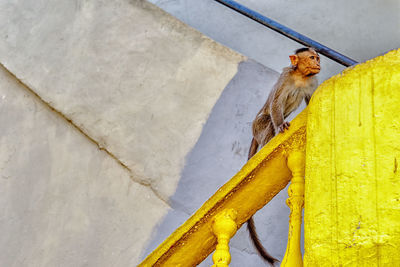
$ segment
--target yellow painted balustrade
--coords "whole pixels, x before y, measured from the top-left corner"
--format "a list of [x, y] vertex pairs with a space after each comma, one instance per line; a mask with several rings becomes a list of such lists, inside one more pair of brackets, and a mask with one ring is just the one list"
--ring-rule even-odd
[[288, 246], [281, 267], [303, 267], [300, 245], [301, 214], [304, 203], [305, 209], [305, 247], [304, 266], [322, 267], [327, 266], [400, 266], [400, 49], [349, 69], [323, 83], [315, 93], [309, 106], [293, 120], [288, 131], [275, 137], [250, 160], [243, 167], [234, 177], [223, 186], [188, 220], [172, 234], [138, 266], [196, 266], [216, 248], [213, 267], [227, 267], [230, 261], [229, 241], [239, 227], [283, 189], [293, 177], [287, 202], [291, 209]]
[[400, 86], [400, 49], [349, 69], [323, 83], [313, 97], [308, 109], [305, 190], [305, 246], [304, 265], [317, 267], [332, 266], [353, 266], [357, 267], [386, 266], [395, 267], [400, 265]]
[[288, 190], [289, 198], [287, 199], [287, 203], [291, 210], [289, 224], [288, 243], [284, 258], [282, 261], [281, 267], [303, 267], [303, 261], [301, 251], [301, 243], [300, 245], [301, 237], [302, 211], [304, 204], [304, 198], [305, 182], [304, 178], [305, 172], [305, 144], [301, 143], [293, 150], [288, 152], [287, 164], [292, 173], [291, 183]]
[[214, 265], [211, 267], [228, 267], [231, 260], [231, 257], [229, 251], [229, 242], [237, 230], [237, 226], [236, 222], [237, 214], [236, 210], [232, 209], [226, 209], [221, 212], [214, 217], [214, 221], [212, 223], [212, 229], [214, 234], [217, 238], [217, 243], [215, 251], [213, 255], [213, 259]]
[[[169, 266], [173, 267], [186, 266], [195, 266], [201, 262], [216, 249], [218, 235], [219, 243], [214, 260], [215, 266], [227, 266], [230, 260], [228, 244], [230, 237], [236, 230], [234, 226], [238, 228], [250, 218], [256, 211], [260, 209], [288, 184], [292, 175], [287, 163], [287, 158], [291, 151], [296, 151], [299, 146], [304, 146], [305, 139], [307, 111], [305, 110], [294, 119], [291, 123], [290, 129], [284, 133], [276, 136], [250, 160], [243, 167], [236, 175], [223, 186], [190, 218], [151, 253], [139, 266]], [[222, 217], [222, 221], [230, 226], [215, 229], [216, 224]]]

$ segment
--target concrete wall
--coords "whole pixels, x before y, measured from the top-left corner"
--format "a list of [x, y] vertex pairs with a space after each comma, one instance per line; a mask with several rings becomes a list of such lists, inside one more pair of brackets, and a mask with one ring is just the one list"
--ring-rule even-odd
[[[0, 206], [2, 210], [0, 228], [3, 236], [0, 246], [0, 266], [130, 266], [138, 263], [164, 216], [175, 213], [177, 218], [186, 220], [190, 215], [173, 207], [169, 198], [176, 190], [184, 165], [185, 158], [196, 143], [212, 108], [245, 57], [213, 41], [145, 1], [41, 1], [1, 1], [0, 6], [0, 71], [1, 119], [0, 141], [1, 187]], [[170, 224], [170, 232], [179, 225]]]
[[196, 141], [212, 107], [226, 85], [236, 72], [238, 64], [244, 57], [212, 41], [145, 1], [127, 1], [122, 0], [111, 3], [104, 1], [72, 2], [68, 1], [47, 2], [27, 1], [18, 5], [12, 1], [1, 3], [2, 24], [8, 26], [1, 29], [0, 52], [0, 61], [20, 79], [24, 81], [45, 101], [75, 123], [84, 132], [117, 158], [121, 163], [134, 172], [134, 179], [141, 183], [150, 184], [166, 200], [174, 191], [185, 156]]
[[3, 68], [0, 68], [0, 204], [0, 229], [2, 236], [0, 243], [0, 266], [120, 266], [133, 265], [139, 261], [139, 252], [151, 235], [155, 224], [170, 210], [168, 204], [157, 198], [149, 187], [138, 184], [131, 179], [131, 173], [107, 153], [98, 149], [97, 145], [84, 136], [80, 130], [73, 126], [20, 83]]

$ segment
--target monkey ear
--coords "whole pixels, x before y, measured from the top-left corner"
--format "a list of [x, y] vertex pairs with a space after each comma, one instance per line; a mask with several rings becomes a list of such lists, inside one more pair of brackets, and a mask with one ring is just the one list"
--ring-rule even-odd
[[290, 55], [289, 57], [292, 65], [295, 66], [297, 66], [298, 62], [298, 56], [296, 55]]

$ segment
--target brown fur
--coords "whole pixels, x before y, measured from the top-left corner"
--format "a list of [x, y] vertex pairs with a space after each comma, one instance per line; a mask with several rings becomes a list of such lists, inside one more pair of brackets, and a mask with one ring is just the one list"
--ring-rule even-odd
[[[301, 49], [297, 51], [295, 55], [291, 55], [290, 58], [292, 65], [283, 69], [283, 71], [268, 97], [267, 101], [258, 113], [252, 124], [253, 140], [249, 151], [248, 160], [257, 152], [258, 145], [263, 146], [271, 140], [277, 133], [285, 131], [290, 125], [285, 119], [300, 105], [302, 100], [305, 99], [307, 106], [312, 94], [318, 84], [315, 74], [319, 73], [320, 68], [319, 63], [319, 56], [312, 48], [306, 49]], [[269, 255], [261, 243], [257, 235], [254, 223], [252, 216], [248, 222], [248, 228], [254, 245], [261, 256], [272, 265], [278, 260]]]

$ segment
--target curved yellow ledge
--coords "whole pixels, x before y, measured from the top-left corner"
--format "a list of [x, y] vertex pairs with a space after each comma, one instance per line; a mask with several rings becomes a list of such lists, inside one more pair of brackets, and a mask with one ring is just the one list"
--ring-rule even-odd
[[304, 262], [305, 266], [400, 266], [400, 95], [400, 49], [349, 69], [323, 83], [314, 95], [309, 107], [307, 127], [305, 207], [305, 251]]

